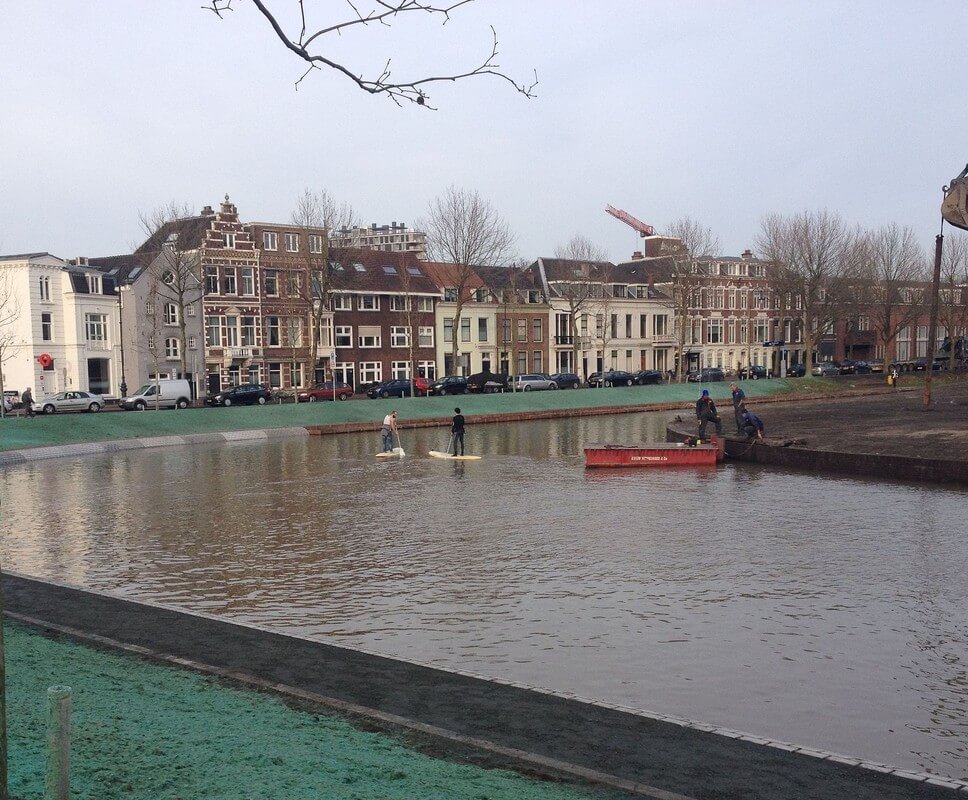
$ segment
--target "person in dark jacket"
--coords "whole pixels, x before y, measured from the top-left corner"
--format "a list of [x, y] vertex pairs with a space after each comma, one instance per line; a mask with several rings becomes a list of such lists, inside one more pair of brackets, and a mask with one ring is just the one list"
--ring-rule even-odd
[[747, 409], [743, 413], [742, 417], [743, 425], [743, 431], [748, 439], [762, 439], [765, 428], [763, 421], [756, 415]]
[[27, 387], [21, 395], [21, 401], [25, 416], [29, 418], [33, 418], [35, 414], [33, 408], [33, 400], [31, 388]]
[[698, 435], [700, 439], [705, 438], [706, 429], [709, 422], [712, 422], [715, 426], [717, 435], [722, 435], [722, 426], [720, 418], [714, 402], [710, 396], [708, 390], [704, 389], [699, 399], [696, 404], [696, 415], [699, 422], [699, 428]]
[[460, 447], [460, 455], [464, 456], [464, 445], [465, 419], [461, 413], [461, 409], [458, 407], [454, 409], [455, 414], [452, 420], [452, 433], [453, 455], [457, 457], [457, 446], [459, 441]]
[[737, 433], [742, 433], [743, 423], [743, 414], [746, 409], [745, 403], [746, 397], [744, 391], [733, 382], [730, 386], [734, 412]]

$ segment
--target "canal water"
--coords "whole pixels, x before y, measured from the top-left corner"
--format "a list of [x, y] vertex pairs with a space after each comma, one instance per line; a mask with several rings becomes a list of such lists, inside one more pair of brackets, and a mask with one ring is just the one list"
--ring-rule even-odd
[[378, 433], [140, 451], [8, 467], [0, 476], [4, 512], [2, 559], [8, 569], [437, 665], [479, 673], [962, 779], [968, 778], [968, 493], [948, 488], [808, 475], [733, 464], [702, 470], [585, 471], [580, 449], [585, 442], [661, 439], [670, 414], [643, 414], [470, 427], [466, 445], [484, 459], [465, 463], [429, 459], [426, 452], [447, 446], [448, 433], [435, 429], [402, 432], [406, 459], [377, 461]]

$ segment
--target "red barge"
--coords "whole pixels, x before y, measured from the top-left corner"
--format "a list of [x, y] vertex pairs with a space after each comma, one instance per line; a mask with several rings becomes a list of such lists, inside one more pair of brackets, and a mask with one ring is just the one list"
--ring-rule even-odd
[[682, 466], [711, 466], [722, 460], [724, 452], [723, 440], [713, 436], [709, 443], [696, 444], [678, 443], [606, 444], [589, 444], [584, 449], [587, 468], [612, 467], [659, 467]]

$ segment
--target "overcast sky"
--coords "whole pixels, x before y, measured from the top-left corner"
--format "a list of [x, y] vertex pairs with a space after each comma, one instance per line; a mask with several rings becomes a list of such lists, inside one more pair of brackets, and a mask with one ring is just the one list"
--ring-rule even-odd
[[[828, 208], [865, 227], [895, 222], [912, 226], [928, 250], [939, 227], [940, 188], [968, 163], [968, 2], [678, 2], [546, 0], [483, 0], [459, 10], [445, 27], [415, 15], [394, 25], [356, 30], [331, 45], [354, 71], [373, 75], [391, 55], [395, 78], [463, 71], [488, 55], [492, 24], [500, 37], [500, 66], [524, 82], [537, 70], [537, 98], [526, 100], [499, 80], [482, 77], [430, 89], [436, 112], [366, 94], [332, 71], [315, 72], [294, 91], [303, 64], [283, 48], [249, 0], [233, 0], [234, 11], [220, 21], [197, 0], [50, 2], [4, 2], [0, 22], [0, 253], [48, 251], [61, 256], [123, 254], [142, 239], [138, 215], [175, 199], [197, 209], [231, 195], [245, 221], [287, 221], [303, 188], [323, 188], [352, 204], [365, 222], [419, 221], [431, 199], [451, 184], [477, 190], [498, 208], [517, 234], [520, 257], [550, 256], [576, 232], [591, 238], [619, 261], [639, 246], [635, 232], [603, 212], [610, 203], [659, 228], [686, 214], [713, 228], [728, 256], [752, 245], [764, 214]], [[335, 0], [307, 0], [307, 6], [341, 8]], [[271, 8], [293, 7], [293, 0], [275, 0]]]

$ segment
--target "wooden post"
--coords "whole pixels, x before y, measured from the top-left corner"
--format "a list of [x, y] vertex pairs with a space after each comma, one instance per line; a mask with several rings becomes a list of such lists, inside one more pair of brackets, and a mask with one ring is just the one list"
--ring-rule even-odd
[[62, 686], [55, 686], [48, 689], [47, 768], [45, 779], [45, 800], [69, 800], [69, 766], [71, 739], [70, 720], [72, 691], [70, 687]]
[[934, 352], [936, 348], [936, 329], [938, 321], [939, 309], [940, 276], [941, 272], [943, 239], [943, 235], [939, 233], [936, 238], [935, 262], [933, 275], [928, 337], [926, 359], [926, 374], [924, 382], [922, 400], [922, 410], [928, 411], [931, 404], [931, 389], [934, 366]]

